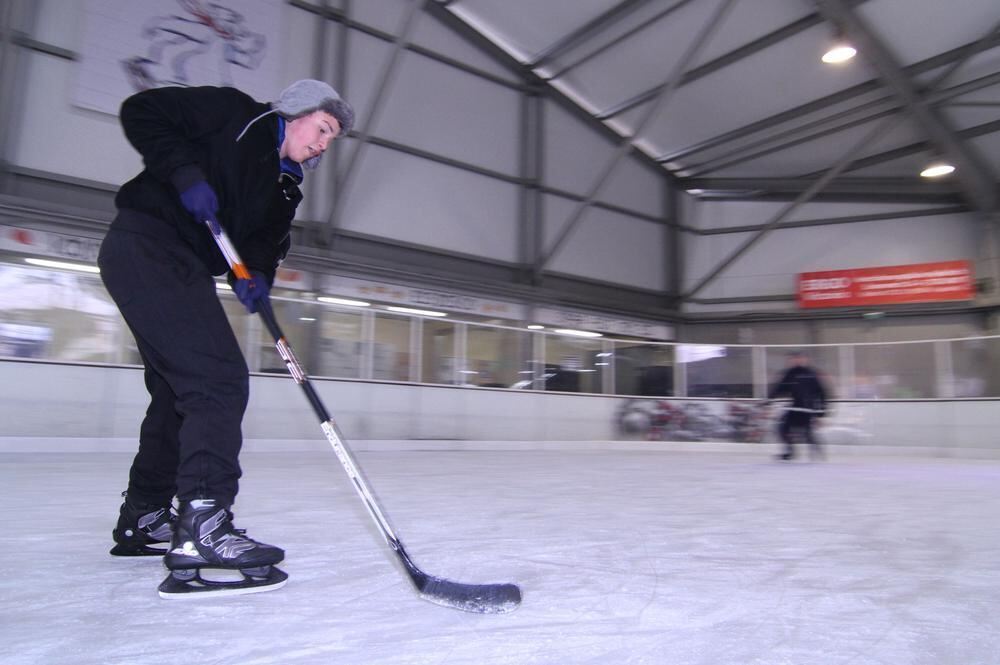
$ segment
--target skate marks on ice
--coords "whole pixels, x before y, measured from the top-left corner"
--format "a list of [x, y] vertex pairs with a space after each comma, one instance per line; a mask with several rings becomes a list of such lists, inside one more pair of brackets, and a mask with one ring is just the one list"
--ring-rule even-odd
[[960, 665], [995, 663], [1000, 623], [994, 608], [1000, 585], [996, 556], [1000, 537], [993, 525], [999, 508], [1000, 466], [996, 462], [856, 459], [812, 465], [777, 465], [758, 457], [729, 454], [586, 452], [482, 452], [361, 452], [361, 461], [413, 557], [434, 574], [472, 582], [510, 579], [524, 588], [524, 603], [513, 615], [472, 615], [434, 607], [416, 597], [329, 453], [247, 454], [235, 520], [253, 536], [286, 548], [287, 586], [277, 592], [188, 603], [161, 601], [155, 592], [166, 571], [154, 557], [116, 558], [107, 554], [128, 455], [0, 455], [3, 574], [0, 585], [0, 658], [6, 665], [99, 663], [152, 665], [190, 660], [192, 638], [206, 662], [244, 664], [493, 665], [790, 663]]

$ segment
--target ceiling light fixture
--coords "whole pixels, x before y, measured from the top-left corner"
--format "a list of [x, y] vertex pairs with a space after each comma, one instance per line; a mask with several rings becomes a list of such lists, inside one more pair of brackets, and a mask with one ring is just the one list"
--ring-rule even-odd
[[831, 64], [838, 64], [843, 63], [851, 59], [856, 55], [857, 51], [851, 44], [842, 38], [838, 38], [823, 55], [821, 59], [824, 63]]
[[955, 167], [953, 165], [943, 162], [936, 162], [929, 165], [920, 172], [920, 176], [927, 178], [933, 178], [945, 176], [955, 171]]

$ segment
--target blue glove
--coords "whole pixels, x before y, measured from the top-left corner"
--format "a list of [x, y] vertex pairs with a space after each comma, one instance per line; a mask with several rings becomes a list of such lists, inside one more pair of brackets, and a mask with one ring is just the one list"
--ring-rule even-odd
[[247, 311], [251, 314], [255, 313], [268, 301], [269, 295], [269, 288], [266, 277], [261, 273], [256, 271], [252, 271], [250, 279], [237, 279], [233, 285], [233, 289], [241, 303], [246, 307]]
[[180, 193], [181, 202], [184, 206], [199, 223], [209, 222], [213, 233], [218, 236], [220, 229], [217, 214], [219, 205], [217, 197], [211, 186], [206, 181], [201, 180]]

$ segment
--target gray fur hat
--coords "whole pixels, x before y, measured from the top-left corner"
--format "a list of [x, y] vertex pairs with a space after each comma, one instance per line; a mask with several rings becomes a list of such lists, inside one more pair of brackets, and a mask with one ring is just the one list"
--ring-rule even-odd
[[[319, 110], [324, 111], [335, 117], [341, 127], [340, 136], [346, 135], [352, 128], [354, 123], [354, 111], [350, 104], [343, 100], [334, 88], [324, 82], [313, 79], [304, 79], [295, 82], [282, 91], [277, 101], [272, 102], [272, 108], [284, 118], [291, 120]], [[307, 168], [315, 168], [319, 162], [319, 156], [307, 160], [304, 164]]]

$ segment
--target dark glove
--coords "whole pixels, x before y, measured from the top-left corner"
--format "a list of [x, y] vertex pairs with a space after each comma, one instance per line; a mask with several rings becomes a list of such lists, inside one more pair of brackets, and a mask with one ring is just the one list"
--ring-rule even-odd
[[219, 205], [217, 197], [211, 186], [205, 180], [200, 180], [183, 191], [180, 195], [181, 201], [184, 206], [199, 223], [209, 222], [213, 233], [218, 235], [220, 231], [217, 215]]
[[237, 279], [233, 284], [233, 289], [241, 303], [245, 306], [248, 312], [252, 314], [257, 312], [269, 298], [269, 287], [266, 277], [261, 273], [257, 271], [251, 271], [251, 279]]

